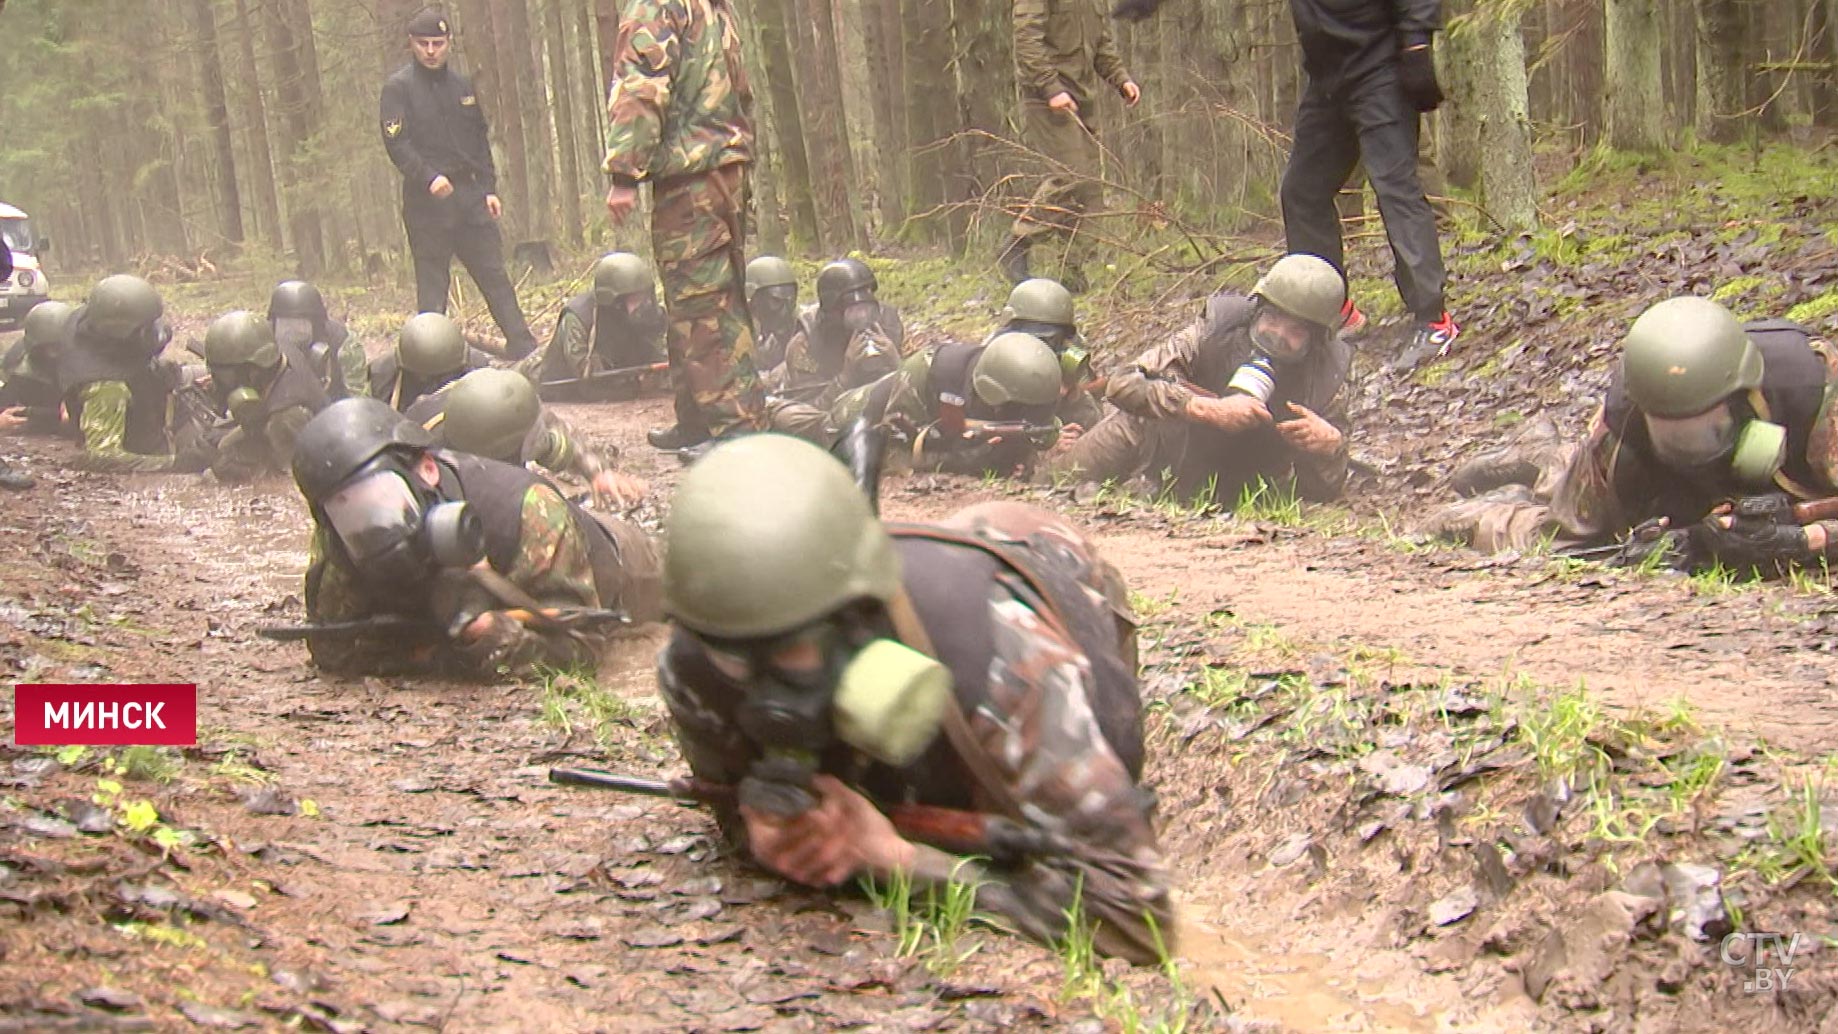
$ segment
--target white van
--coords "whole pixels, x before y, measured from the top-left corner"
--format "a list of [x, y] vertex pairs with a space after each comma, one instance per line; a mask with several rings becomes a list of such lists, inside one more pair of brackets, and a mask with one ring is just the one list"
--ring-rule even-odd
[[28, 216], [23, 210], [0, 202], [0, 245], [10, 248], [15, 272], [4, 280], [0, 280], [0, 329], [16, 328], [28, 310], [49, 297], [49, 283], [41, 267], [41, 259], [49, 244], [47, 239], [35, 237]]

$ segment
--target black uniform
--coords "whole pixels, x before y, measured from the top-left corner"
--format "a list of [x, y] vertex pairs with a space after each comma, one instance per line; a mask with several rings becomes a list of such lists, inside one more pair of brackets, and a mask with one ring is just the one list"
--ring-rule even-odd
[[[403, 218], [415, 264], [419, 311], [446, 313], [451, 261], [456, 255], [476, 281], [513, 357], [528, 355], [537, 346], [505, 269], [500, 231], [485, 207], [485, 197], [496, 193], [496, 179], [485, 116], [470, 80], [450, 67], [431, 71], [412, 61], [385, 80], [379, 109], [383, 136], [390, 158], [403, 175]], [[447, 198], [436, 198], [428, 192], [429, 183], [444, 174], [455, 188]]]
[[1399, 55], [1405, 47], [1427, 43], [1441, 25], [1441, 0], [1290, 0], [1308, 81], [1297, 111], [1292, 151], [1280, 189], [1288, 252], [1319, 255], [1344, 269], [1342, 240], [1335, 196], [1363, 157], [1394, 256], [1396, 285], [1404, 302], [1420, 321], [1431, 322], [1443, 317], [1445, 273], [1432, 212], [1418, 176], [1419, 116], [1400, 84]]

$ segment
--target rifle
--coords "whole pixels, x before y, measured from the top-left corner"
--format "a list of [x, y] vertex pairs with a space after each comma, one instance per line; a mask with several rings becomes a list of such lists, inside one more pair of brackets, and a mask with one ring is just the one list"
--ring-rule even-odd
[[[992, 815], [918, 804], [896, 804], [886, 810], [889, 818], [902, 837], [956, 854], [976, 854], [1003, 860], [1015, 860], [1029, 856], [1065, 855], [1071, 853], [1071, 845], [1057, 834]], [[736, 788], [690, 777], [656, 781], [587, 769], [551, 768], [548, 779], [555, 783], [672, 799], [684, 804], [731, 806], [736, 802]]]
[[645, 375], [666, 372], [671, 368], [666, 360], [650, 363], [601, 371], [577, 378], [540, 382], [538, 389], [539, 398], [547, 402], [595, 402], [615, 400], [624, 388], [640, 386]]
[[[301, 641], [316, 638], [353, 638], [366, 635], [387, 634], [419, 634], [423, 636], [451, 638], [459, 630], [431, 618], [389, 614], [379, 614], [346, 621], [269, 626], [256, 629], [259, 636], [276, 641]], [[517, 608], [504, 611], [510, 618], [543, 631], [565, 631], [608, 624], [630, 624], [630, 617], [620, 611], [591, 608], [550, 608], [538, 611]], [[468, 620], [454, 623], [462, 627], [477, 613], [463, 616]]]
[[[1710, 559], [1692, 538], [1689, 528], [1673, 528], [1665, 518], [1651, 518], [1634, 527], [1623, 541], [1603, 545], [1572, 547], [1558, 550], [1555, 555], [1568, 559], [1606, 563], [1610, 567], [1638, 568], [1655, 564], [1674, 571], [1689, 571]], [[1804, 525], [1838, 518], [1838, 497], [1797, 501], [1784, 493], [1768, 493], [1727, 500], [1712, 507], [1707, 517], [1728, 517], [1732, 523], [1750, 522]]]

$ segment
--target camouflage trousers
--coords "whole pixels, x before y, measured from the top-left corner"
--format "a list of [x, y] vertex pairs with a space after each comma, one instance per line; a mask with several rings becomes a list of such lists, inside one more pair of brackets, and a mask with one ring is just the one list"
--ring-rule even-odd
[[1562, 477], [1575, 455], [1577, 446], [1560, 441], [1555, 425], [1542, 418], [1528, 424], [1505, 445], [1476, 455], [1450, 475], [1450, 487], [1463, 498], [1435, 509], [1415, 529], [1420, 533], [1470, 546], [1485, 552], [1529, 549], [1540, 541], [1561, 534], [1563, 528], [1552, 515], [1550, 505]]
[[1183, 429], [1174, 421], [1148, 419], [1113, 408], [1081, 434], [1069, 447], [1053, 456], [1042, 465], [1041, 474], [1048, 480], [1063, 477], [1096, 482], [1125, 480], [1146, 469], [1154, 470], [1154, 458], [1178, 456], [1184, 444]]
[[765, 406], [768, 427], [772, 431], [801, 438], [826, 448], [834, 442], [837, 432], [829, 412], [817, 406], [778, 396], [768, 396]]
[[1077, 269], [1090, 247], [1089, 235], [1080, 232], [1086, 213], [1102, 208], [1101, 152], [1097, 137], [1081, 116], [1054, 111], [1044, 102], [1028, 98], [1024, 103], [1025, 140], [1049, 162], [1047, 174], [1016, 218], [1011, 233], [1036, 249], [1055, 235], [1067, 238], [1064, 266]]
[[679, 397], [692, 396], [711, 435], [765, 428], [763, 392], [754, 365], [751, 323], [744, 300], [743, 218], [746, 188], [746, 168], [738, 162], [701, 174], [676, 177], [653, 185], [652, 242], [669, 318], [668, 346]]

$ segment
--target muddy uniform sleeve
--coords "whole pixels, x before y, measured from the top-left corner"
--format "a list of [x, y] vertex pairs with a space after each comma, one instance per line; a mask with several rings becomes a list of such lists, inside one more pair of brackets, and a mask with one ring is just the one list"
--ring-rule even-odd
[[1550, 515], [1564, 538], [1578, 542], [1607, 542], [1627, 531], [1639, 520], [1613, 490], [1613, 463], [1622, 443], [1609, 426], [1603, 410], [1598, 407], [1585, 442], [1575, 453], [1554, 487], [1550, 505]]
[[[549, 486], [538, 484], [527, 490], [523, 505], [519, 552], [506, 577], [545, 607], [594, 608], [601, 606], [588, 548], [566, 502]], [[592, 666], [608, 639], [609, 633], [597, 630], [569, 632], [541, 632], [513, 621], [501, 623], [502, 632], [474, 643], [456, 645], [453, 651], [464, 673], [487, 678], [505, 670], [515, 673], [540, 665], [555, 667]]]
[[1063, 88], [1046, 44], [1046, 26], [1050, 0], [1014, 0], [1013, 11], [1014, 48], [1018, 77], [1026, 94], [1045, 102]]
[[580, 441], [578, 436], [562, 418], [545, 409], [541, 413], [528, 447], [525, 452], [525, 459], [557, 474], [573, 473], [589, 483], [600, 473], [613, 467], [612, 459]]
[[679, 32], [685, 14], [681, 0], [623, 0], [615, 53], [614, 78], [608, 101], [607, 151], [602, 170], [616, 181], [631, 183], [647, 178], [663, 137], [665, 111], [669, 110], [675, 72], [680, 50]]
[[1080, 386], [1073, 389], [1063, 397], [1056, 408], [1056, 415], [1062, 425], [1077, 425], [1087, 430], [1094, 426], [1103, 416], [1102, 405], [1097, 398]]
[[1107, 398], [1121, 410], [1144, 418], [1171, 419], [1184, 417], [1187, 404], [1196, 396], [1183, 382], [1188, 380], [1193, 363], [1211, 330], [1206, 320], [1202, 319], [1177, 332], [1172, 338], [1142, 354], [1136, 361], [1110, 377], [1107, 388]]
[[354, 337], [348, 337], [339, 347], [337, 358], [344, 389], [344, 397], [365, 397], [369, 395], [369, 367], [367, 357], [361, 343]]
[[88, 385], [81, 391], [82, 406], [79, 428], [83, 450], [75, 462], [77, 469], [108, 472], [170, 472], [176, 466], [172, 455], [153, 455], [133, 453], [125, 449], [126, 421], [132, 393], [126, 383], [118, 381], [103, 381]]
[[989, 868], [983, 878], [1004, 887], [1025, 914], [1011, 917], [1035, 938], [1050, 941], [1064, 932], [1065, 914], [1077, 896], [1084, 914], [1096, 924], [1099, 950], [1140, 963], [1157, 961], [1156, 933], [1172, 951], [1173, 927], [1168, 877], [1148, 816], [1148, 796], [1138, 787], [1104, 737], [1089, 704], [1094, 677], [1084, 652], [999, 583], [989, 599], [995, 644], [989, 682], [989, 703], [967, 716], [972, 732], [992, 759], [1027, 820], [1070, 841], [1075, 847], [1068, 857], [1037, 858], [1016, 869]]
[[290, 469], [296, 440], [301, 431], [314, 415], [313, 411], [304, 406], [291, 406], [270, 416], [264, 428], [264, 435], [268, 450], [268, 469], [276, 472]]
[[[422, 673], [433, 669], [437, 653], [432, 639], [407, 637], [395, 631], [386, 634], [372, 635], [310, 637], [307, 641], [309, 655], [316, 666], [328, 672], [381, 675]], [[326, 530], [315, 524], [304, 588], [305, 613], [310, 623], [328, 623], [356, 620], [378, 613], [350, 572], [332, 558]]]

